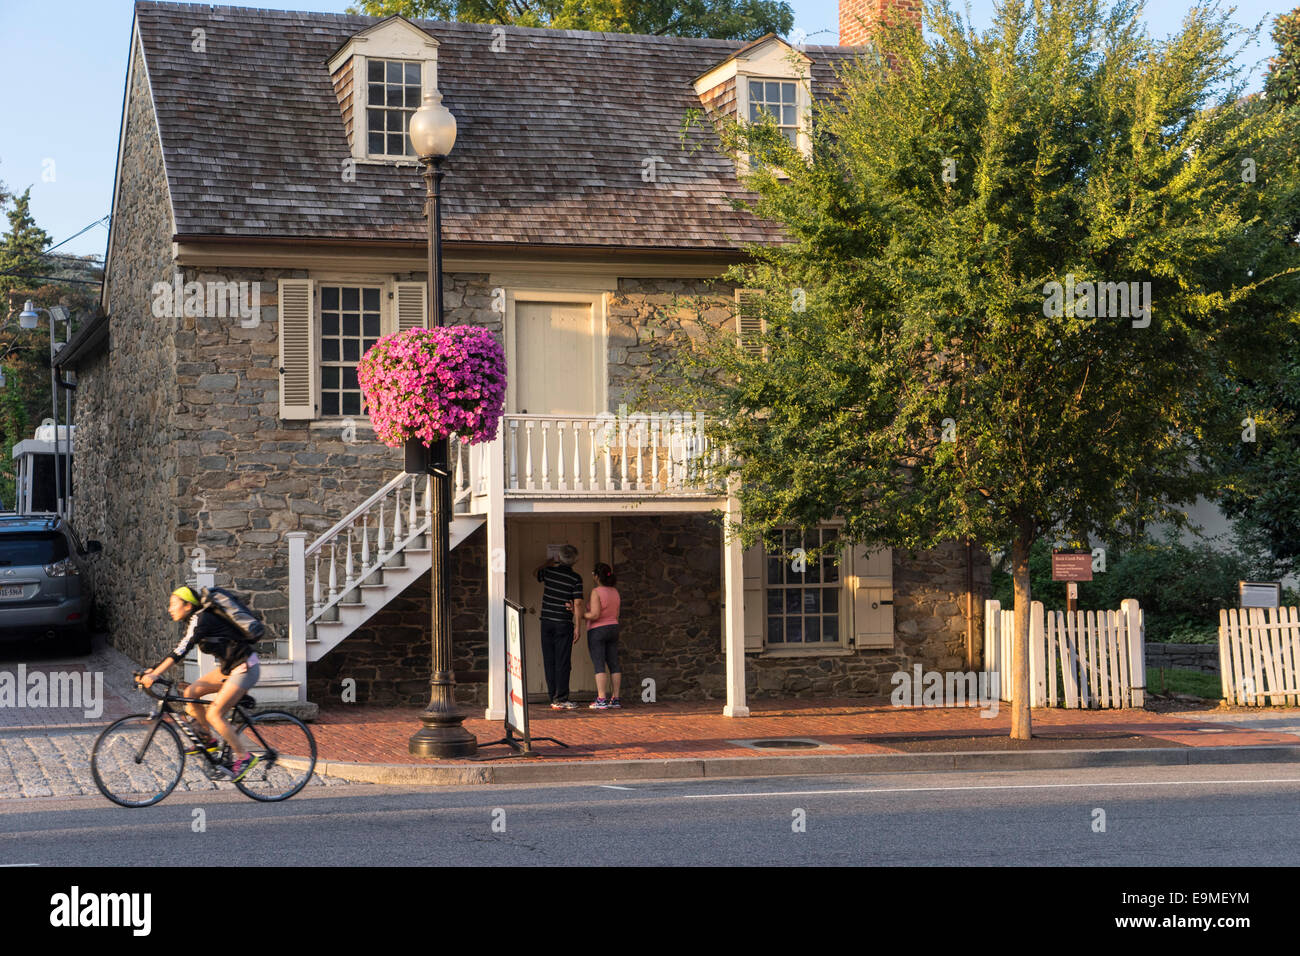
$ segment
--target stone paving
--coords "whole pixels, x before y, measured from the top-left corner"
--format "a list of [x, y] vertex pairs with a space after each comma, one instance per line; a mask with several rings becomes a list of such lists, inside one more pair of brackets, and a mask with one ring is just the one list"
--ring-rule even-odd
[[[102, 675], [102, 710], [96, 719], [87, 718], [85, 706], [65, 707], [0, 706], [0, 799], [20, 797], [69, 797], [99, 795], [89, 767], [91, 748], [102, 729], [123, 715], [146, 712], [153, 701], [132, 687], [132, 672], [141, 668], [125, 656], [97, 640], [95, 651], [87, 658], [39, 657], [20, 648], [0, 665], [0, 675], [23, 676], [29, 688], [34, 674], [69, 673], [90, 674], [97, 684]], [[194, 759], [186, 759], [185, 772], [173, 794], [233, 789], [233, 784], [207, 779]], [[335, 786], [347, 782], [315, 775], [310, 786]]]

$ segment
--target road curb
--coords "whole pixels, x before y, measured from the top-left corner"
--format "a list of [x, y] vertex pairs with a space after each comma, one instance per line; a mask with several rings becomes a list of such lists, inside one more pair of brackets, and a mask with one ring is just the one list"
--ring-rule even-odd
[[609, 783], [654, 780], [753, 777], [788, 775], [851, 774], [969, 770], [1023, 770], [1265, 763], [1300, 763], [1300, 744], [1229, 747], [1069, 750], [1029, 752], [982, 751], [946, 753], [823, 755], [587, 761], [539, 760], [527, 763], [373, 764], [320, 760], [315, 773], [358, 782], [411, 786], [455, 786], [500, 784]]

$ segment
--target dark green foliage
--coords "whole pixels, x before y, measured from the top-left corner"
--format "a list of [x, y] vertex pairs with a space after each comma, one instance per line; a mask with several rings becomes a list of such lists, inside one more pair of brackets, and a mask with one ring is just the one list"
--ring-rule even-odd
[[795, 19], [789, 4], [778, 0], [365, 0], [348, 11], [380, 16], [398, 14], [407, 18], [502, 24], [527, 27], [752, 40], [769, 33], [788, 34]]
[[[1143, 609], [1148, 642], [1208, 642], [1216, 640], [1220, 609], [1237, 607], [1239, 580], [1269, 580], [1267, 569], [1258, 557], [1237, 551], [1223, 552], [1203, 543], [1189, 545], [1178, 542], [1147, 541], [1121, 550], [1107, 550], [1106, 571], [1094, 574], [1094, 581], [1079, 583], [1079, 610], [1116, 610], [1125, 598], [1136, 598]], [[1051, 544], [1045, 540], [1036, 543], [1029, 558], [1033, 598], [1052, 610], [1066, 609], [1065, 583], [1051, 581]], [[1002, 569], [994, 569], [993, 597], [1009, 608], [1012, 600], [1011, 576]]]

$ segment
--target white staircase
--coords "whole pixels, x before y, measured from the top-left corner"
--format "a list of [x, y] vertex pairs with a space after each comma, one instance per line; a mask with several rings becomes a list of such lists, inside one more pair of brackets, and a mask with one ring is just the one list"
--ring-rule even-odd
[[[403, 473], [394, 478], [309, 545], [306, 532], [289, 532], [289, 633], [260, 644], [261, 677], [254, 694], [259, 703], [285, 703], [306, 700], [306, 664], [321, 659], [430, 569], [431, 481], [427, 476]], [[470, 514], [473, 500], [463, 459], [468, 456], [468, 447], [452, 442], [456, 470], [453, 479], [453, 515], [450, 525], [450, 547], [454, 549], [485, 521], [485, 514]], [[215, 665], [211, 657], [195, 653], [185, 663], [186, 679], [191, 681]], [[216, 569], [204, 568], [194, 583], [212, 587]]]

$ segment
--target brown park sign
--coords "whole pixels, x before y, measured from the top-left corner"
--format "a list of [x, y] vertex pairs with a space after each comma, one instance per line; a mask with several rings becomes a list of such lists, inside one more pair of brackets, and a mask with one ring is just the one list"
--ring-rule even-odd
[[1052, 552], [1052, 581], [1093, 581], [1092, 566], [1092, 554], [1088, 552], [1079, 553], [1071, 552]]

